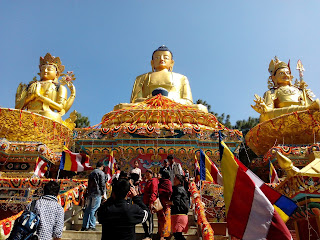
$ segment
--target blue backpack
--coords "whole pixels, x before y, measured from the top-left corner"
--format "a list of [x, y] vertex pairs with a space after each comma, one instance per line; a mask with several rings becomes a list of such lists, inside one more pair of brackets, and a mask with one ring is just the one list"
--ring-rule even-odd
[[35, 234], [36, 231], [40, 221], [40, 217], [34, 212], [36, 201], [32, 201], [31, 206], [29, 211], [25, 210], [20, 217], [15, 220], [14, 226], [12, 230], [8, 239], [6, 240], [25, 240], [38, 239], [36, 235]]

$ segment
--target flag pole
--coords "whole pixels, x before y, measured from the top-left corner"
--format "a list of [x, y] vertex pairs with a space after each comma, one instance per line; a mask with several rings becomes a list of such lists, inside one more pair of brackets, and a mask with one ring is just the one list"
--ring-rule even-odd
[[57, 176], [57, 181], [59, 179], [60, 169], [61, 168], [59, 168]]

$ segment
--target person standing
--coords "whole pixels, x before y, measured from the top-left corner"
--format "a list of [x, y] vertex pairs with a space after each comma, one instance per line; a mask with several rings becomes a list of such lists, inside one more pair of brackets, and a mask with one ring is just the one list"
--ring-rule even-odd
[[168, 160], [169, 159], [165, 159], [163, 164], [165, 165], [161, 168], [160, 169], [159, 173], [160, 173], [161, 175], [162, 171], [166, 170], [169, 171], [170, 174], [171, 169], [170, 164]]
[[153, 173], [151, 169], [148, 169], [145, 174], [146, 181], [147, 181], [146, 185], [144, 189], [143, 201], [149, 208], [151, 213], [149, 219], [148, 218], [149, 228], [146, 222], [142, 224], [144, 229], [146, 239], [150, 239], [152, 238], [153, 230], [153, 204], [156, 199], [157, 199], [158, 193], [158, 180], [157, 178], [153, 178]]
[[165, 237], [169, 237], [171, 233], [171, 211], [169, 203], [170, 202], [170, 198], [172, 194], [172, 184], [170, 180], [170, 172], [166, 170], [163, 170], [161, 174], [161, 179], [160, 177], [158, 188], [160, 201], [163, 207], [163, 209], [157, 212], [158, 222], [158, 232], [160, 236], [160, 240], [165, 240]]
[[83, 223], [81, 231], [85, 231], [90, 230], [95, 231], [96, 223], [96, 218], [95, 216], [96, 212], [100, 205], [102, 197], [103, 197], [106, 192], [106, 179], [105, 175], [103, 171], [104, 167], [102, 163], [98, 162], [96, 166], [96, 169], [91, 172], [88, 179], [87, 195], [85, 213], [84, 211]]
[[134, 162], [134, 167], [131, 171], [131, 173], [135, 173], [139, 175], [139, 180], [138, 178], [139, 182], [143, 179], [142, 178], [141, 169], [139, 167], [139, 162], [140, 161], [136, 160]]
[[[98, 219], [102, 226], [102, 240], [112, 239], [127, 240], [136, 240], [135, 227], [136, 224], [143, 223], [147, 220], [150, 213], [147, 206], [142, 202], [141, 197], [138, 196], [135, 190], [134, 186], [130, 186], [129, 180], [125, 179], [119, 179], [117, 182], [116, 180], [113, 187], [112, 196], [105, 202], [104, 202], [98, 210]], [[134, 204], [130, 204], [126, 201], [127, 197], [131, 198]]]
[[[40, 240], [49, 240], [53, 239], [56, 240], [60, 240], [62, 236], [63, 229], [64, 223], [64, 210], [58, 202], [57, 197], [59, 193], [60, 189], [60, 185], [55, 181], [49, 181], [44, 187], [43, 192], [44, 190], [44, 195], [37, 200], [35, 206], [34, 211], [39, 215], [40, 219], [39, 225], [37, 230], [37, 234]], [[29, 210], [31, 205], [26, 208]]]
[[184, 235], [183, 237], [182, 232], [187, 232], [188, 230], [188, 214], [187, 216], [189, 209], [189, 198], [187, 193], [183, 185], [184, 181], [184, 177], [182, 175], [178, 174], [177, 174], [174, 179], [173, 194], [172, 192], [171, 200], [172, 202], [171, 211], [172, 231], [174, 236], [176, 240], [185, 240]]
[[168, 157], [167, 158], [170, 164], [170, 169], [171, 167], [170, 172], [171, 181], [173, 184], [174, 178], [175, 176], [179, 174], [179, 175], [183, 175], [183, 171], [180, 163], [175, 162], [175, 160], [172, 155], [168, 155]]

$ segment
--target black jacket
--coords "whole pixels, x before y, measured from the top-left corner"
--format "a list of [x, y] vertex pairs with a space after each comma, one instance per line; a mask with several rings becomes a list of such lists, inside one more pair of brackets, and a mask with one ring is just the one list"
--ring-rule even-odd
[[106, 179], [105, 175], [103, 171], [97, 168], [98, 169], [94, 169], [90, 174], [88, 180], [88, 186], [87, 190], [88, 196], [97, 195], [104, 195], [104, 194], [106, 191]]
[[171, 207], [171, 213], [172, 215], [183, 214], [187, 214], [189, 210], [189, 198], [184, 186], [180, 185], [176, 186], [173, 186], [173, 192], [171, 198], [171, 202], [172, 200], [173, 204]]
[[109, 198], [106, 202], [102, 204], [98, 210], [98, 220], [102, 225], [102, 240], [136, 240], [135, 229], [135, 225], [144, 222], [148, 219], [150, 213], [148, 209], [139, 196], [136, 196], [131, 199], [135, 204], [130, 204], [124, 199], [120, 200], [116, 200]]

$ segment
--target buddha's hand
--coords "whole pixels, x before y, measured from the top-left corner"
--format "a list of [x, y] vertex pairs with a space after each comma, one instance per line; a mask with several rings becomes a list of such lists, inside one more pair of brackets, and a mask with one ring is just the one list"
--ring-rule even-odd
[[36, 97], [40, 97], [41, 95], [40, 91], [41, 89], [41, 85], [38, 81], [36, 84], [35, 93]]
[[264, 103], [264, 99], [256, 94], [254, 95], [256, 99], [254, 99], [255, 105], [251, 105], [252, 108], [256, 111], [261, 114], [266, 113], [268, 108], [265, 102]]
[[33, 100], [33, 99], [38, 97], [40, 94], [40, 92], [41, 86], [39, 82], [35, 82], [31, 84], [28, 89], [28, 98], [29, 100]]

